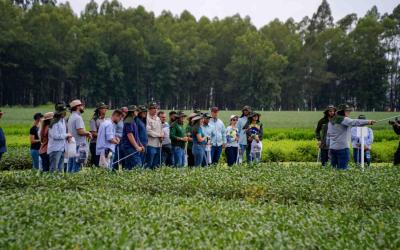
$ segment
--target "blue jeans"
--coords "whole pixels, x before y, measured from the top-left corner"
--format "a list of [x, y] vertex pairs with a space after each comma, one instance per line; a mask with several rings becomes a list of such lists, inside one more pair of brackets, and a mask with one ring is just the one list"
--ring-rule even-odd
[[124, 157], [131, 155], [125, 159], [123, 163], [123, 165], [124, 169], [131, 170], [134, 168], [143, 166], [142, 165], [142, 160], [141, 153], [138, 153], [137, 151], [130, 147], [131, 148], [124, 148], [123, 153], [124, 151]]
[[[357, 164], [361, 164], [361, 149], [359, 148], [353, 148], [353, 158], [355, 163]], [[369, 150], [365, 151], [364, 152], [364, 162], [369, 166], [371, 161], [371, 157], [370, 152]]]
[[182, 148], [178, 146], [174, 147], [173, 148], [174, 162], [174, 166], [179, 167], [183, 167], [185, 162], [185, 150]]
[[67, 168], [67, 172], [71, 173], [75, 173], [80, 171], [81, 167], [82, 164], [77, 162], [75, 157], [73, 158], [69, 158], [68, 161]]
[[212, 146], [211, 149], [211, 160], [212, 164], [217, 164], [220, 158], [222, 151], [222, 146]]
[[331, 165], [332, 167], [337, 169], [346, 170], [348, 167], [348, 163], [350, 159], [350, 155], [349, 148], [345, 148], [347, 149], [334, 150], [332, 149], [330, 150], [331, 154]]
[[32, 164], [34, 169], [39, 170], [39, 150], [31, 149], [30, 150], [31, 155], [32, 159], [32, 163], [34, 164]]
[[147, 168], [154, 169], [155, 167], [160, 165], [161, 149], [162, 148], [158, 147], [147, 146], [146, 155], [146, 159], [145, 168]]
[[225, 149], [225, 153], [228, 166], [231, 166], [237, 163], [238, 151], [238, 147], [226, 147]]
[[245, 160], [243, 159], [244, 153], [245, 151], [246, 155], [246, 159], [247, 163], [250, 163], [251, 161], [251, 156], [250, 154], [251, 148], [246, 145], [240, 145], [240, 148], [242, 160]]
[[205, 145], [202, 145], [197, 143], [193, 143], [192, 151], [194, 158], [194, 166], [196, 167], [200, 166], [206, 162]]
[[64, 160], [64, 152], [62, 151], [54, 151], [56, 152], [52, 152], [49, 154], [50, 164], [50, 172], [63, 172]]
[[171, 166], [175, 165], [174, 162], [174, 155], [173, 148], [171, 144], [167, 144], [169, 145], [163, 145], [162, 148], [162, 164], [166, 165], [167, 166]]

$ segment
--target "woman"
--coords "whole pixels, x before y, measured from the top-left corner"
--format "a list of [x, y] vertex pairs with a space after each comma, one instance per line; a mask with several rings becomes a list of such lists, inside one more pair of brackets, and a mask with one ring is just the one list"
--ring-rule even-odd
[[239, 146], [238, 139], [239, 141], [237, 124], [238, 120], [238, 116], [234, 115], [233, 114], [230, 118], [230, 126], [227, 127], [226, 132], [226, 136], [227, 142], [225, 150], [227, 161], [228, 166], [231, 166], [238, 162], [238, 150]]
[[29, 135], [30, 141], [30, 153], [31, 153], [33, 169], [39, 170], [39, 151], [41, 144], [39, 137], [39, 127], [41, 120], [43, 116], [41, 113], [36, 113], [33, 117], [34, 121], [33, 125], [30, 130], [30, 137]]
[[54, 171], [62, 172], [64, 167], [64, 155], [66, 140], [70, 140], [73, 136], [69, 133], [66, 133], [66, 126], [64, 118], [65, 118], [67, 109], [64, 104], [56, 104], [56, 111], [52, 120], [49, 126], [48, 138], [48, 145], [47, 154], [49, 155], [50, 167], [50, 172], [56, 172]]
[[193, 127], [192, 125], [192, 139], [193, 143], [192, 147], [192, 151], [194, 158], [194, 166], [197, 167], [201, 165], [206, 160], [205, 157], [205, 150], [206, 146], [207, 138], [203, 132], [201, 126], [203, 122], [203, 116], [199, 115], [198, 116], [192, 118]]
[[256, 112], [254, 112], [249, 115], [248, 121], [244, 128], [246, 132], [247, 140], [247, 148], [250, 152], [250, 163], [255, 162], [257, 163], [261, 161], [262, 142], [263, 132], [263, 125], [260, 121], [260, 114]]
[[108, 111], [108, 106], [104, 103], [102, 102], [97, 104], [96, 109], [94, 112], [92, 119], [90, 121], [90, 131], [92, 135], [92, 137], [90, 141], [90, 146], [91, 160], [90, 162], [92, 166], [99, 166], [99, 157], [100, 156], [96, 155], [96, 150], [97, 134], [101, 124], [105, 121], [106, 112]]
[[43, 172], [47, 172], [49, 171], [50, 163], [49, 156], [47, 153], [48, 146], [48, 142], [49, 138], [48, 137], [49, 127], [50, 123], [54, 116], [54, 112], [49, 112], [44, 114], [44, 118], [42, 122], [40, 133], [40, 138], [41, 146], [39, 150], [39, 154], [42, 161], [42, 170]]

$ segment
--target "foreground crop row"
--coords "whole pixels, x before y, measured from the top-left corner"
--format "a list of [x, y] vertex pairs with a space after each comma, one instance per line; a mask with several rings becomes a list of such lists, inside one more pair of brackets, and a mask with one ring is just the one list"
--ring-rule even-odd
[[341, 172], [321, 169], [309, 166], [265, 164], [256, 168], [242, 167], [227, 169], [220, 166], [206, 169], [175, 169], [165, 168], [154, 171], [137, 171], [114, 174], [101, 171], [88, 171], [73, 175], [57, 175], [39, 174], [31, 171], [5, 172], [0, 173], [0, 201], [1, 205], [0, 222], [0, 247], [5, 248], [98, 248], [102, 249], [135, 247], [140, 248], [245, 248], [249, 249], [260, 248], [379, 249], [398, 249], [400, 245], [400, 187], [400, 170], [392, 167], [383, 167], [361, 172], [356, 170]]

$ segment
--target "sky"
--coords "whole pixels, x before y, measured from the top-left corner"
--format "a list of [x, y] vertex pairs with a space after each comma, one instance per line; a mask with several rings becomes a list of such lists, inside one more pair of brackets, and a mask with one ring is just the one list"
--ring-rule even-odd
[[[238, 13], [243, 17], [249, 15], [255, 26], [261, 27], [267, 24], [276, 18], [283, 20], [293, 17], [297, 22], [307, 15], [311, 17], [323, 0], [119, 0], [125, 8], [132, 7], [143, 6], [149, 11], [153, 11], [157, 16], [164, 10], [170, 10], [173, 14], [178, 15], [185, 10], [189, 11], [198, 19], [202, 16], [206, 16], [210, 18], [217, 17], [221, 19], [227, 16], [231, 16]], [[380, 13], [382, 14], [386, 12], [391, 13], [395, 7], [400, 3], [398, 0], [328, 0], [335, 22], [348, 14], [352, 13], [356, 13], [359, 17], [364, 15], [373, 5], [377, 6]], [[83, 11], [86, 4], [90, 0], [68, 0], [77, 15]], [[103, 0], [96, 0], [99, 6]], [[65, 2], [65, 0], [59, 0], [59, 2]]]

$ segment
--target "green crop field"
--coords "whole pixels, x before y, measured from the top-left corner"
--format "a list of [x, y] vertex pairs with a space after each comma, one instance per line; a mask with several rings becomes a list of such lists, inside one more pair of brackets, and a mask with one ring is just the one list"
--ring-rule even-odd
[[30, 171], [4, 171], [0, 173], [0, 248], [5, 249], [169, 249], [400, 249], [400, 169], [388, 165], [362, 171], [356, 169], [345, 171], [324, 170], [313, 164], [292, 164], [262, 164], [256, 167], [245, 166], [228, 168], [222, 166], [196, 169], [180, 169], [164, 168], [153, 171], [137, 171], [117, 173], [89, 169], [74, 175], [63, 175], [40, 174]]

